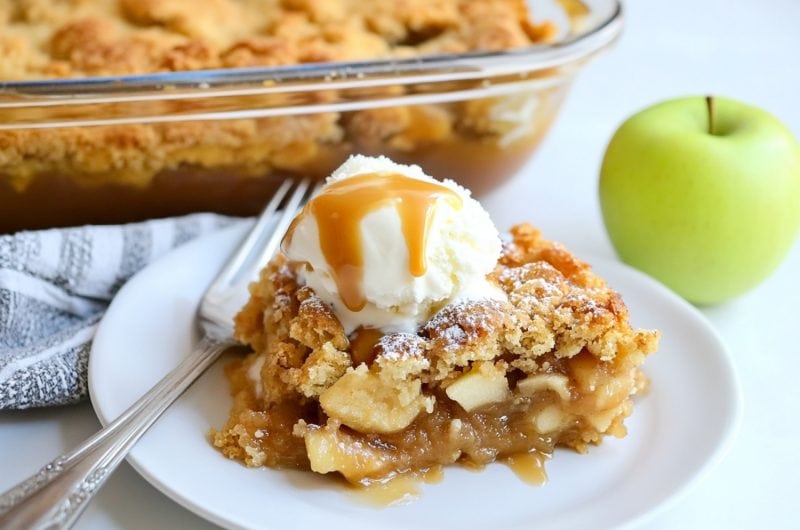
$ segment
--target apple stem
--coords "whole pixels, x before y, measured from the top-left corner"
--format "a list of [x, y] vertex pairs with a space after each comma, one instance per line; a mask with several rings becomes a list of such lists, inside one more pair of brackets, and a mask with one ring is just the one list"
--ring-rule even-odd
[[710, 96], [706, 96], [706, 101], [708, 116], [708, 133], [714, 136], [714, 100], [713, 96], [708, 95]]

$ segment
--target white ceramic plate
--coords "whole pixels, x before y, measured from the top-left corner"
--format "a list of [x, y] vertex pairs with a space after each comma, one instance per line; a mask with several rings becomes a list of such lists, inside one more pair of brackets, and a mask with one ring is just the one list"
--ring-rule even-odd
[[[622, 440], [609, 439], [585, 455], [559, 449], [547, 466], [550, 482], [542, 487], [531, 487], [518, 480], [507, 467], [496, 463], [478, 474], [456, 467], [447, 469], [442, 483], [424, 486], [421, 498], [410, 504], [379, 509], [363, 504], [332, 481], [309, 473], [251, 469], [222, 457], [206, 440], [209, 427], [223, 425], [231, 404], [220, 361], [200, 379], [158, 421], [131, 452], [128, 460], [147, 480], [178, 503], [220, 525], [233, 528], [310, 528], [317, 523], [333, 528], [483, 528], [602, 528], [640, 521], [672, 501], [719, 462], [738, 424], [740, 396], [733, 368], [721, 341], [699, 311], [650, 278], [619, 263], [595, 260], [595, 270], [623, 295], [637, 326], [662, 329], [661, 349], [646, 362], [646, 371], [652, 378], [651, 393], [639, 402], [627, 424], [630, 434]], [[146, 268], [125, 285], [114, 300], [98, 330], [90, 356], [89, 380], [92, 403], [102, 423], [107, 424], [180, 361], [197, 339], [192, 316], [203, 291], [244, 232], [245, 226], [236, 226], [192, 242]]]

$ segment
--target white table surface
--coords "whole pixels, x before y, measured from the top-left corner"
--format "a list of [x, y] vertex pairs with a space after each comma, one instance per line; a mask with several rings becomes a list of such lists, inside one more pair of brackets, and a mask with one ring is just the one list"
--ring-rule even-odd
[[[752, 1], [706, 0], [634, 0], [626, 5], [626, 30], [616, 48], [589, 66], [577, 80], [560, 116], [534, 160], [512, 181], [483, 200], [501, 229], [526, 219], [541, 227], [549, 238], [560, 240], [583, 255], [614, 255], [601, 221], [596, 192], [598, 170], [605, 145], [617, 125], [631, 113], [654, 102], [681, 95], [716, 93], [747, 101], [777, 115], [800, 138], [800, 2], [793, 0]], [[800, 243], [796, 243], [787, 259], [771, 278], [751, 293], [719, 307], [703, 309], [729, 347], [741, 380], [746, 404], [742, 429], [725, 461], [677, 503], [653, 517], [644, 528], [798, 528], [797, 495], [800, 491], [800, 389], [797, 372], [800, 361], [800, 343], [795, 336], [800, 323]], [[0, 414], [0, 491], [7, 488], [100, 428], [89, 403], [76, 406]], [[210, 524], [178, 506], [149, 485], [124, 463], [88, 508], [76, 527], [81, 529], [148, 528], [213, 528]]]

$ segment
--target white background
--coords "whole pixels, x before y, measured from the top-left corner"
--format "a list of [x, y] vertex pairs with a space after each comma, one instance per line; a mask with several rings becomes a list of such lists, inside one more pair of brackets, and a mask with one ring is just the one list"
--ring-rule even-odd
[[[626, 29], [616, 48], [593, 63], [580, 75], [558, 119], [534, 160], [513, 181], [483, 200], [501, 230], [525, 219], [542, 228], [548, 238], [562, 241], [580, 255], [614, 255], [603, 228], [596, 193], [598, 169], [605, 145], [617, 125], [632, 112], [673, 96], [716, 94], [743, 100], [774, 113], [800, 138], [800, 1], [637, 0], [626, 3]], [[800, 394], [800, 342], [796, 335], [800, 322], [800, 244], [796, 243], [787, 259], [771, 278], [751, 293], [719, 307], [703, 309], [730, 348], [742, 383], [745, 405], [743, 427], [727, 458], [710, 476], [676, 504], [654, 517], [644, 528], [797, 528], [800, 520], [796, 514], [800, 484]], [[35, 411], [0, 413], [0, 491], [38, 469], [43, 463], [75, 445], [100, 427], [89, 404]], [[124, 463], [89, 507], [76, 527], [85, 529], [112, 528], [213, 528], [153, 489]]]

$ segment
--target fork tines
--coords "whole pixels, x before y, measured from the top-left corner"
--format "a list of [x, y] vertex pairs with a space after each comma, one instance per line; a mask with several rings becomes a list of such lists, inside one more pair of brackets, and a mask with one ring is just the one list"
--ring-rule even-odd
[[278, 249], [281, 241], [292, 220], [302, 206], [321, 189], [322, 182], [311, 188], [311, 179], [307, 177], [298, 180], [286, 179], [279, 187], [257, 219], [251, 231], [221, 272], [213, 284], [218, 285], [235, 283], [241, 280], [250, 281], [255, 277], [239, 278], [243, 274], [251, 276], [254, 270], [258, 271], [270, 260]]

